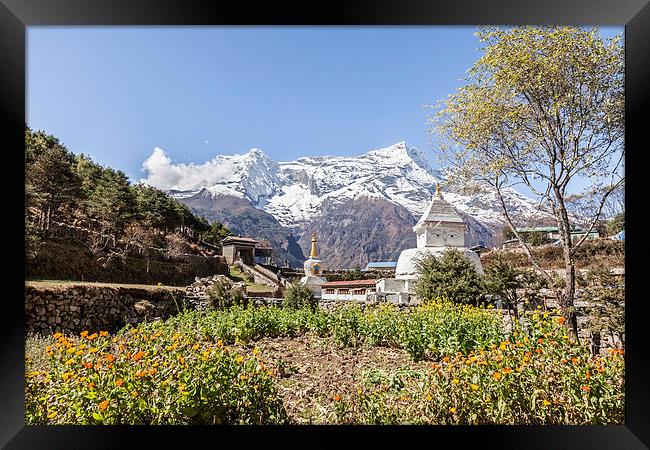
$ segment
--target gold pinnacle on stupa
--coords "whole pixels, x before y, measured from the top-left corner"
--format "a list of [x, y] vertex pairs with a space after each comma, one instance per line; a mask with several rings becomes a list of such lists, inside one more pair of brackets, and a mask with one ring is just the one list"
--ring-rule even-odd
[[437, 197], [441, 197], [440, 187], [440, 183], [438, 182], [436, 182], [436, 186], [435, 195]]
[[315, 232], [313, 233], [312, 234], [311, 245], [311, 249], [310, 258], [316, 258], [317, 256], [317, 252], [316, 247], [317, 239], [316, 232]]

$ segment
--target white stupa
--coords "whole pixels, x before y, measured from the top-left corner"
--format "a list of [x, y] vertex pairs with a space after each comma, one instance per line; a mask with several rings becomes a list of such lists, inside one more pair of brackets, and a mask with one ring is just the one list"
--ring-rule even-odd
[[413, 229], [417, 236], [417, 248], [407, 249], [401, 252], [397, 264], [395, 278], [399, 280], [415, 280], [417, 276], [417, 261], [427, 255], [439, 256], [445, 251], [452, 248], [461, 252], [474, 263], [478, 273], [483, 274], [483, 269], [478, 254], [465, 247], [464, 234], [466, 225], [450, 203], [444, 200], [440, 191], [439, 183], [437, 184], [435, 194], [426, 210]]
[[305, 275], [301, 278], [300, 283], [308, 286], [314, 291], [314, 295], [316, 298], [320, 298], [322, 294], [322, 290], [321, 285], [327, 281], [325, 278], [321, 277], [322, 271], [322, 264], [317, 255], [317, 249], [316, 244], [317, 242], [316, 233], [312, 233], [310, 257], [304, 263], [304, 271]]

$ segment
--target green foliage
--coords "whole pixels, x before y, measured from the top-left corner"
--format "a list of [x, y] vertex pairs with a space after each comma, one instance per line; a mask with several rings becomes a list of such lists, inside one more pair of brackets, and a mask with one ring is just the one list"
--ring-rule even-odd
[[[469, 70], [466, 84], [440, 102], [438, 110], [430, 119], [432, 132], [440, 143], [441, 157], [454, 168], [459, 178], [487, 184], [495, 189], [509, 220], [514, 221], [501, 192], [508, 186], [519, 185], [541, 201], [554, 215], [561, 230], [570, 230], [569, 193], [566, 189], [575, 178], [592, 180], [592, 184], [584, 187], [585, 192], [599, 191], [601, 206], [609, 196], [624, 184], [623, 162], [624, 156], [624, 53], [620, 35], [612, 39], [602, 39], [597, 28], [561, 26], [524, 26], [520, 27], [481, 27], [476, 34], [482, 45], [482, 55]], [[575, 245], [566, 234], [561, 245], [569, 256], [564, 263], [567, 278], [573, 278], [571, 267], [575, 265]], [[565, 305], [573, 305], [575, 293], [570, 279], [557, 301]], [[601, 210], [597, 205], [587, 214], [582, 210], [581, 215], [597, 219]], [[572, 319], [573, 334], [577, 334], [576, 322]]]
[[49, 214], [55, 213], [58, 207], [67, 203], [73, 204], [78, 200], [81, 190], [81, 180], [74, 170], [75, 159], [73, 155], [54, 137], [41, 132], [34, 133], [27, 127], [26, 132], [26, 160], [25, 169], [28, 206], [38, 207]]
[[518, 321], [521, 312], [541, 306], [540, 290], [545, 286], [545, 281], [542, 276], [529, 269], [521, 269], [516, 267], [501, 255], [498, 255], [490, 261], [490, 264], [485, 266], [485, 285], [489, 293], [501, 299], [503, 307], [513, 314]]
[[586, 276], [579, 278], [579, 284], [584, 289], [583, 299], [588, 302], [587, 315], [587, 327], [590, 332], [600, 336], [609, 335], [613, 341], [624, 345], [625, 339], [625, 288], [624, 281], [615, 276], [611, 275], [608, 268], [602, 266], [588, 272]]
[[[184, 233], [188, 228], [201, 235], [211, 228], [204, 218], [195, 216], [187, 206], [177, 201], [158, 189], [140, 184], [133, 186], [129, 183], [128, 177], [121, 171], [103, 167], [84, 154], [74, 155], [55, 137], [41, 131], [35, 132], [26, 127], [25, 171], [26, 175], [26, 207], [37, 210], [29, 212], [39, 218], [32, 221], [38, 229], [47, 232], [52, 219], [60, 215], [62, 220], [76, 221], [81, 217], [89, 227], [100, 228], [102, 234], [110, 233], [119, 238], [133, 221], [142, 226], [168, 231], [179, 230]], [[215, 226], [220, 234], [228, 231], [223, 227]]]
[[607, 223], [607, 231], [609, 235], [613, 235], [618, 233], [624, 230], [625, 226], [625, 213], [621, 212], [612, 219]]
[[25, 420], [29, 424], [207, 424], [251, 424], [282, 423], [286, 421], [286, 412], [268, 371], [264, 367], [257, 353], [239, 355], [226, 349], [221, 341], [197, 340], [193, 333], [178, 333], [175, 327], [160, 322], [134, 328], [125, 328], [112, 338], [105, 333], [67, 337], [56, 334], [47, 338], [47, 346], [32, 345], [41, 351], [35, 355], [27, 353]]
[[591, 356], [586, 348], [571, 342], [562, 323], [563, 317], [540, 317], [537, 313], [527, 316], [525, 328], [517, 325], [507, 339], [484, 350], [446, 356], [425, 371], [408, 373], [371, 374], [369, 383], [352, 398], [339, 400], [337, 410], [339, 422], [351, 424], [554, 424], [622, 424], [624, 416], [624, 362], [621, 350], [613, 349], [608, 356]]
[[286, 290], [283, 301], [283, 306], [287, 308], [297, 309], [302, 308], [308, 308], [312, 310], [316, 309], [318, 305], [318, 300], [315, 298], [314, 293], [310, 287], [299, 283], [300, 282], [294, 282]]
[[432, 255], [427, 255], [417, 262], [417, 268], [419, 275], [415, 287], [415, 294], [424, 301], [440, 297], [444, 297], [456, 303], [477, 304], [484, 290], [483, 281], [472, 262], [457, 250], [449, 249], [439, 257]]
[[233, 234], [226, 226], [219, 222], [215, 221], [210, 225], [204, 238], [205, 241], [212, 244], [217, 244], [221, 242], [224, 238]]
[[232, 306], [246, 305], [245, 288], [243, 287], [235, 287], [233, 283], [224, 276], [220, 276], [206, 292], [210, 305], [213, 309], [228, 308]]
[[25, 220], [25, 254], [28, 259], [33, 258], [37, 255], [39, 248], [41, 244], [42, 238], [41, 234], [38, 228], [30, 219], [26, 217]]

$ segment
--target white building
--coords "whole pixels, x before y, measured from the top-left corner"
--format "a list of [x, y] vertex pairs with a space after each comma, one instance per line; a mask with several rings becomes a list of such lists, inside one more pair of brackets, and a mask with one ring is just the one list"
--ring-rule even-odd
[[301, 278], [300, 283], [309, 286], [314, 292], [314, 298], [321, 298], [322, 292], [322, 285], [328, 281], [325, 278], [321, 277], [322, 271], [322, 264], [317, 255], [317, 249], [316, 245], [317, 241], [316, 233], [312, 233], [312, 237], [310, 257], [304, 263], [304, 271], [305, 275]]
[[475, 266], [479, 275], [484, 273], [478, 254], [465, 247], [465, 230], [466, 224], [450, 203], [444, 200], [437, 184], [435, 194], [422, 216], [413, 228], [416, 235], [416, 248], [407, 249], [402, 251], [397, 262], [395, 278], [384, 278], [377, 281], [375, 293], [370, 298], [401, 303], [411, 301], [418, 275], [417, 264], [419, 260], [429, 255], [440, 256], [449, 249], [455, 249], [467, 257]]
[[367, 280], [356, 280], [342, 281], [326, 282], [322, 284], [322, 300], [347, 300], [366, 301], [369, 295], [375, 294], [377, 280], [373, 279], [369, 279]]

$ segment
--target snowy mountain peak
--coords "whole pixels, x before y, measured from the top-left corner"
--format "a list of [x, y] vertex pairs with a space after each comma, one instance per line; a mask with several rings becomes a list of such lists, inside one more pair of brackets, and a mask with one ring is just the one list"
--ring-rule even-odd
[[[436, 169], [426, 153], [408, 146], [404, 140], [387, 147], [372, 150], [358, 156], [332, 156], [304, 157], [288, 162], [275, 162], [256, 147], [243, 155], [218, 156], [203, 164], [173, 164], [161, 149], [156, 149], [143, 165], [148, 174], [145, 182], [167, 190], [176, 197], [181, 198], [193, 195], [230, 195], [247, 199], [252, 205], [269, 213], [283, 226], [297, 227], [318, 217], [325, 203], [345, 208], [346, 201], [362, 197], [381, 198], [405, 207], [417, 221], [429, 203], [437, 182], [445, 178], [440, 170]], [[491, 229], [501, 228], [503, 220], [496, 193], [489, 190], [482, 193], [467, 196], [451, 190], [445, 192], [445, 199], [461, 212], [470, 216]], [[507, 192], [507, 205], [527, 217], [532, 217], [539, 213], [536, 203], [517, 192]]]

